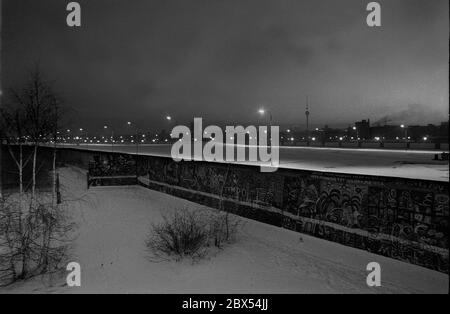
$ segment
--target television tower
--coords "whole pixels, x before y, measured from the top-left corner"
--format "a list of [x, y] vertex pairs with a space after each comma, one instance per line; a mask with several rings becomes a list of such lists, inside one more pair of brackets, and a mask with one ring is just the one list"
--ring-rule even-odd
[[305, 112], [306, 120], [306, 128], [307, 140], [309, 143], [309, 114], [310, 116], [309, 107], [309, 96], [306, 96], [306, 108]]

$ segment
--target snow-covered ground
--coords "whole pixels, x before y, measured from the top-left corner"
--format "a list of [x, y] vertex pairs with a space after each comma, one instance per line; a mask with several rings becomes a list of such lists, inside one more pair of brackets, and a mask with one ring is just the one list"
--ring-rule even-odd
[[[440, 151], [377, 149], [326, 148], [318, 147], [280, 147], [280, 148], [280, 168], [285, 168], [344, 173], [398, 177], [416, 179], [443, 181], [449, 181], [449, 171], [448, 162], [438, 161], [433, 160], [435, 154]], [[136, 145], [109, 145], [83, 144], [79, 146], [75, 145], [63, 145], [66, 147], [104, 151], [111, 151], [127, 153], [136, 153]], [[170, 157], [171, 145], [139, 145], [138, 150], [139, 154], [148, 155]], [[201, 156], [195, 156], [195, 158], [201, 158]], [[248, 165], [253, 163], [246, 162]]]
[[[152, 262], [148, 258], [144, 242], [151, 222], [159, 221], [162, 214], [189, 208], [207, 208], [191, 202], [138, 186], [118, 187], [99, 187], [86, 190], [85, 173], [77, 168], [63, 168], [60, 175], [64, 190], [63, 196], [71, 201], [69, 209], [79, 225], [78, 234], [70, 261], [80, 262], [82, 287], [72, 288], [65, 286], [65, 278], [55, 277], [51, 279], [37, 278], [1, 289], [0, 292], [15, 293], [29, 292], [36, 293], [212, 293], [448, 293], [448, 275], [377, 255], [258, 222], [246, 219], [237, 241], [212, 256], [193, 264], [187, 261]], [[366, 264], [374, 261], [381, 264], [381, 287], [371, 288], [366, 285]]]

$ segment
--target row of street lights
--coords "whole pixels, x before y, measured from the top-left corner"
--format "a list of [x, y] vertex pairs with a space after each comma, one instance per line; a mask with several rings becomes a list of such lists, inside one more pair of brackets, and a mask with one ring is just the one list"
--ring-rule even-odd
[[[268, 115], [269, 129], [270, 129], [272, 125], [273, 119], [272, 111], [264, 108], [259, 108], [258, 113], [262, 116]], [[102, 127], [106, 130], [111, 130], [111, 150], [114, 151], [114, 130], [110, 127], [107, 124]], [[136, 145], [136, 154], [138, 154], [139, 146], [138, 131], [136, 126], [135, 133], [137, 134], [135, 139], [131, 140], [132, 144], [134, 141]], [[408, 127], [403, 124], [399, 126], [405, 130], [405, 138], [408, 138]], [[175, 121], [171, 115], [166, 115], [165, 118], [169, 123]], [[359, 131], [357, 127], [353, 125], [352, 129], [357, 132], [356, 137], [359, 141], [360, 138], [359, 135]], [[87, 132], [83, 128], [79, 128], [79, 131], [83, 134], [84, 131], [87, 139]], [[126, 125], [130, 127], [133, 125], [131, 121], [127, 121]], [[286, 132], [291, 134], [291, 130], [287, 129]], [[67, 132], [70, 133], [70, 129], [67, 129]], [[344, 138], [340, 138], [341, 142]], [[315, 131], [319, 130], [317, 127]], [[314, 140], [317, 138], [313, 138], [313, 142]], [[425, 141], [428, 140], [424, 138]], [[293, 138], [290, 139], [293, 140]]]
[[[114, 142], [115, 144], [114, 135], [114, 129], [107, 125], [104, 125], [103, 128], [105, 130], [111, 130], [111, 134], [110, 138], [111, 142], [111, 150], [113, 153], [114, 149]], [[81, 140], [83, 139], [83, 131], [86, 144], [87, 146], [88, 144], [88, 134], [86, 130], [82, 128], [78, 128], [81, 133], [80, 141]], [[138, 130], [136, 126], [135, 130], [135, 134], [136, 138], [130, 141], [132, 142], [136, 142], [136, 155], [138, 152], [138, 143], [139, 145], [138, 136]], [[127, 121], [126, 125], [130, 127], [133, 125], [131, 121]], [[71, 133], [71, 129], [67, 129], [66, 131], [67, 133]], [[78, 139], [75, 136], [74, 139]], [[106, 144], [107, 140], [105, 140]]]

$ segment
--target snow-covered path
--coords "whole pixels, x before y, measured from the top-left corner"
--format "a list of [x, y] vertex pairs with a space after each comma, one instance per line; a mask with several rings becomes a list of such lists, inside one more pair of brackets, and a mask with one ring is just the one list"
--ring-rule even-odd
[[[106, 293], [336, 293], [448, 293], [448, 275], [373, 254], [258, 222], [246, 219], [237, 242], [214, 255], [194, 264], [190, 262], [150, 262], [144, 243], [151, 222], [159, 221], [163, 213], [190, 208], [206, 207], [161, 193], [136, 186], [124, 187], [99, 187], [86, 190], [84, 173], [80, 170], [66, 168], [61, 170], [61, 181], [65, 188], [64, 197], [74, 199], [69, 208], [79, 223], [79, 235], [74, 246], [72, 260], [80, 263], [82, 270], [82, 287], [70, 288], [64, 285], [64, 278], [53, 282], [52, 288], [44, 285], [42, 281], [35, 279], [30, 282], [17, 284], [8, 288], [3, 292]], [[366, 265], [373, 261], [380, 263], [382, 272], [382, 287], [370, 288], [366, 285]]]

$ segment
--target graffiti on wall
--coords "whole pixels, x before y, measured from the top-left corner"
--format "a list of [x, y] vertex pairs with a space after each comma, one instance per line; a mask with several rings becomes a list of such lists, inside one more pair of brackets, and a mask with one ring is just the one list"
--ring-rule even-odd
[[266, 206], [273, 206], [280, 207], [282, 203], [283, 176], [275, 174], [269, 174], [266, 176], [260, 176], [257, 169], [248, 169], [238, 168], [228, 165], [216, 165], [213, 167], [205, 163], [183, 162], [176, 163], [166, 158], [158, 158], [147, 162], [144, 167], [140, 167], [139, 174], [143, 175], [147, 174], [150, 180], [167, 183], [189, 189], [199, 191], [220, 195], [228, 199], [244, 202], [256, 203]]
[[99, 154], [93, 156], [89, 163], [88, 169], [90, 176], [123, 176], [136, 175], [136, 163], [133, 156], [125, 154]]
[[289, 212], [299, 217], [305, 217], [333, 223], [351, 228], [360, 229], [375, 234], [385, 234], [393, 237], [448, 249], [448, 195], [431, 191], [426, 191], [412, 187], [393, 188], [386, 184], [373, 182], [368, 184], [363, 184], [356, 180], [344, 180], [327, 176], [318, 182], [307, 177], [291, 177], [285, 179], [284, 194], [284, 209]]

